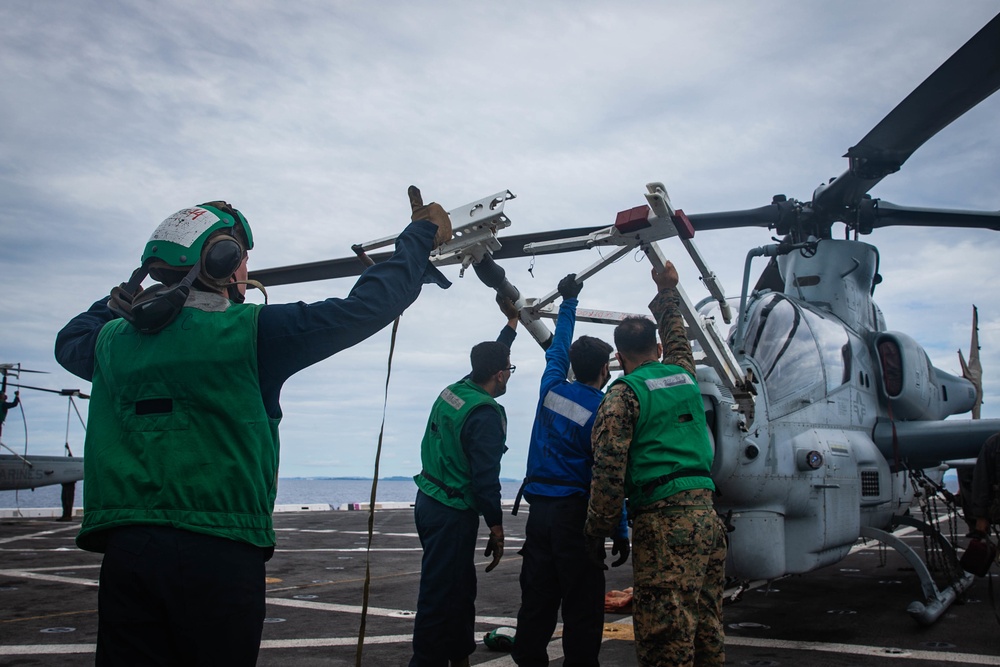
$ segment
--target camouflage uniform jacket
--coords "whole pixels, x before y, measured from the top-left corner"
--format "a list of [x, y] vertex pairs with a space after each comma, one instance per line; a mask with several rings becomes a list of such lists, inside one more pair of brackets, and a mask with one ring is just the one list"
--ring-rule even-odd
[[[588, 535], [611, 536], [619, 520], [625, 493], [625, 479], [629, 449], [639, 414], [639, 401], [633, 390], [623, 383], [615, 383], [608, 391], [595, 419], [592, 438], [594, 449], [594, 461], [590, 503], [585, 531]], [[659, 292], [649, 306], [657, 322], [663, 352], [662, 363], [679, 366], [694, 375], [695, 371], [694, 360], [679, 307], [680, 295], [674, 287]], [[650, 509], [676, 504], [676, 498], [672, 497], [649, 504]]]

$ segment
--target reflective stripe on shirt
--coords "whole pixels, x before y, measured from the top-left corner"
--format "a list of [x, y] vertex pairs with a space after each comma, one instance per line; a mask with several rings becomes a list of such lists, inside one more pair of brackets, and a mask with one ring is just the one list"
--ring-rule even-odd
[[693, 385], [694, 381], [687, 373], [679, 373], [677, 374], [664, 377], [646, 379], [645, 384], [650, 391], [674, 387], [681, 385]]
[[464, 405], [465, 401], [459, 397], [448, 388], [446, 388], [441, 392], [440, 396], [443, 400], [456, 410], [460, 410]]
[[550, 390], [545, 397], [543, 403], [544, 407], [582, 426], [585, 426], [593, 413], [577, 403]]

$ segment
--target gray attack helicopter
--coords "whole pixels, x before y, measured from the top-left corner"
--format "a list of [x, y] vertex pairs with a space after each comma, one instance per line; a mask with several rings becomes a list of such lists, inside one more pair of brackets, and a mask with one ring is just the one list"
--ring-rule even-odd
[[[915, 497], [942, 489], [936, 481], [945, 461], [975, 457], [987, 437], [1000, 430], [1000, 420], [945, 419], [971, 411], [981, 390], [976, 382], [935, 369], [921, 345], [904, 333], [889, 330], [872, 296], [880, 281], [878, 249], [859, 238], [881, 227], [903, 225], [1000, 230], [1000, 212], [912, 208], [873, 198], [867, 193], [886, 176], [893, 173], [928, 139], [1000, 88], [1000, 15], [996, 16], [845, 154], [850, 164], [844, 173], [817, 188], [808, 202], [776, 195], [768, 205], [746, 210], [686, 215], [673, 207], [663, 184], [647, 184], [646, 204], [619, 213], [613, 226], [570, 229], [497, 237], [510, 223], [503, 206], [514, 196], [507, 190], [450, 211], [456, 235], [430, 255], [434, 263], [472, 266], [483, 283], [515, 301], [526, 329], [545, 348], [552, 334], [543, 320], [555, 318], [556, 290], [539, 299], [527, 298], [507, 280], [498, 260], [603, 247], [602, 258], [576, 275], [584, 281], [626, 254], [641, 250], [658, 269], [665, 260], [657, 242], [677, 236], [697, 267], [712, 297], [693, 305], [682, 290], [682, 309], [699, 365], [698, 376], [716, 454], [712, 474], [720, 493], [715, 505], [731, 527], [727, 577], [747, 583], [806, 572], [838, 562], [863, 538], [883, 542], [899, 551], [919, 575], [924, 600], [911, 603], [909, 613], [922, 624], [932, 624], [970, 585], [973, 577], [958, 569], [954, 546], [934, 525], [911, 514]], [[773, 229], [781, 240], [748, 251], [739, 310], [727, 335], [717, 330], [713, 299], [727, 325], [734, 320], [722, 288], [693, 243], [694, 233], [749, 226]], [[355, 257], [253, 271], [250, 278], [271, 285], [359, 275], [364, 266]], [[950, 564], [950, 575], [940, 588], [926, 561], [892, 531], [904, 524], [923, 532]], [[392, 243], [393, 236], [353, 247], [368, 262], [383, 261], [390, 253], [366, 253]], [[578, 309], [577, 320], [615, 324], [626, 314]], [[750, 267], [755, 257], [769, 260], [751, 291]], [[834, 223], [845, 225], [844, 239], [833, 239]]]
[[0, 394], [6, 395], [9, 387], [19, 390], [24, 389], [45, 392], [67, 397], [68, 402], [65, 450], [66, 456], [36, 455], [28, 453], [26, 434], [23, 452], [19, 452], [9, 446], [3, 435], [3, 423], [0, 423], [0, 485], [0, 491], [33, 489], [57, 484], [66, 485], [83, 479], [83, 457], [73, 456], [69, 444], [70, 410], [74, 410], [81, 424], [86, 428], [74, 398], [89, 399], [88, 395], [77, 389], [51, 389], [20, 384], [20, 376], [24, 373], [46, 373], [24, 368], [18, 363], [0, 363]]

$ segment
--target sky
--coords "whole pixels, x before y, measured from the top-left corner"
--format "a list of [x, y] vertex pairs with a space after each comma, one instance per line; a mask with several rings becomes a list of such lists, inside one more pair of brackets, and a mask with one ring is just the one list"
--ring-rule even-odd
[[[0, 5], [0, 361], [48, 373], [23, 376], [25, 384], [89, 391], [89, 385], [58, 367], [51, 350], [63, 324], [129, 277], [153, 228], [171, 213], [201, 202], [224, 198], [246, 214], [254, 233], [251, 270], [349, 256], [351, 245], [399, 233], [409, 220], [408, 184], [449, 210], [509, 188], [517, 197], [506, 204], [510, 234], [612, 224], [618, 211], [643, 204], [646, 182], [664, 182], [675, 206], [692, 213], [759, 207], [779, 193], [807, 202], [817, 186], [848, 168], [842, 155], [998, 11], [997, 3], [900, 0], [805, 3], [792, 0], [745, 2], [384, 2], [172, 0], [168, 3], [78, 0], [8, 0]], [[494, 339], [504, 322], [487, 287], [447, 266], [451, 290], [428, 286], [401, 319], [384, 410], [389, 329], [293, 377], [282, 389], [281, 477], [371, 476], [383, 414], [385, 429], [380, 475], [410, 475], [420, 471], [419, 444], [434, 396], [468, 371], [468, 351], [476, 342]], [[1000, 237], [992, 231], [886, 228], [866, 238], [879, 248], [883, 281], [874, 294], [889, 327], [920, 342], [936, 367], [960, 375], [957, 350], [969, 351], [972, 305], [979, 306], [986, 417], [1000, 417]], [[870, 194], [901, 206], [1000, 209], [1000, 95], [992, 96], [930, 140]], [[6, 445], [37, 454], [83, 453], [83, 426], [64, 397], [25, 391], [23, 411], [12, 411], [2, 435]], [[523, 331], [511, 350], [516, 372], [503, 399], [510, 424], [502, 477], [522, 478], [544, 358], [539, 346]], [[654, 291], [645, 260], [629, 255], [584, 285], [580, 306], [644, 314]], [[773, 231], [755, 228], [701, 233], [694, 240], [731, 297], [738, 298], [746, 252], [770, 241]], [[503, 263], [509, 278], [525, 295], [543, 297], [567, 274], [597, 261], [597, 250]], [[346, 296], [351, 279], [270, 288], [271, 303]], [[707, 295], [677, 239], [661, 242], [693, 301]], [[610, 327], [580, 324], [575, 331], [611, 339]]]

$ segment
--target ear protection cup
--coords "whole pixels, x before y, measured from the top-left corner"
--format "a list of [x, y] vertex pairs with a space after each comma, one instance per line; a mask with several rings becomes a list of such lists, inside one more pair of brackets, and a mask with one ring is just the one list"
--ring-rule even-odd
[[131, 305], [131, 318], [126, 318], [144, 334], [156, 334], [171, 323], [177, 317], [184, 305], [190, 292], [190, 286], [183, 283], [170, 287], [158, 284], [148, 289], [142, 290], [136, 295]]
[[209, 282], [223, 287], [242, 262], [245, 252], [243, 246], [235, 237], [221, 234], [209, 239], [206, 243], [202, 253], [201, 264], [201, 277]]

